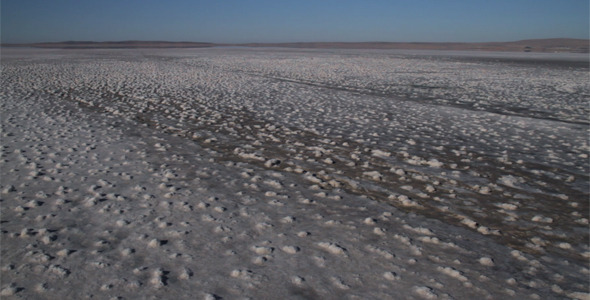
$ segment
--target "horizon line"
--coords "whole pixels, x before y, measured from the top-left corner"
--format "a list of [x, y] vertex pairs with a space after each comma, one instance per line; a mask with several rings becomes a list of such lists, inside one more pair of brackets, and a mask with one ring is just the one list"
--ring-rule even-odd
[[390, 42], [384, 41], [362, 42], [273, 42], [221, 43], [178, 41], [131, 40], [115, 41], [73, 41], [51, 42], [21, 43], [0, 43], [1, 48], [19, 47], [73, 49], [105, 49], [122, 48], [126, 49], [149, 48], [204, 48], [224, 46], [302, 48], [345, 49], [378, 49], [433, 50], [456, 50], [479, 51], [520, 52], [557, 52], [590, 53], [590, 39], [564, 38], [547, 38], [543, 39], [529, 39], [499, 42]]
[[340, 41], [336, 40], [332, 41], [294, 41], [272, 42], [259, 42], [255, 41], [245, 42], [219, 42], [197, 41], [190, 41], [186, 40], [182, 41], [158, 40], [126, 39], [128, 40], [106, 40], [102, 41], [90, 40], [68, 40], [49, 42], [50, 41], [15, 43], [11, 42], [6, 43], [0, 42], [3, 45], [18, 45], [45, 44], [80, 43], [134, 43], [139, 42], [148, 43], [197, 43], [204, 44], [227, 45], [263, 44], [283, 44], [306, 43], [417, 43], [440, 44], [450, 43], [457, 44], [477, 44], [500, 43], [508, 43], [530, 41], [557, 40], [569, 40], [590, 41], [590, 38], [553, 37], [551, 38], [527, 38], [515, 40], [491, 41], [463, 42], [465, 41], [387, 41], [383, 40], [361, 41]]

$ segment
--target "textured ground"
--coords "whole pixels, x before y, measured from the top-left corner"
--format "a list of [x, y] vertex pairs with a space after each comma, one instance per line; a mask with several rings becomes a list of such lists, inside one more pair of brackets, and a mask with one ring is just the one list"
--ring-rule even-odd
[[55, 50], [3, 49], [0, 89], [2, 126], [1, 193], [1, 296], [20, 298], [195, 298], [311, 299], [340, 298], [510, 299], [588, 299], [589, 258], [588, 223], [589, 169], [588, 124], [590, 88], [587, 57], [570, 54], [537, 56], [423, 52], [417, 55], [391, 51], [239, 49], [212, 48], [184, 50]]

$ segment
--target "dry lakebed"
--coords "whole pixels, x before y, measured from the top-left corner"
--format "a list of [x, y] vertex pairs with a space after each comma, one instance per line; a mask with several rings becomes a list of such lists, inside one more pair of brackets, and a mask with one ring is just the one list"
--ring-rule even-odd
[[303, 49], [215, 47], [203, 49], [2, 49], [0, 91], [0, 189], [1, 295], [2, 299], [589, 299], [589, 144], [590, 86], [587, 54], [385, 50]]

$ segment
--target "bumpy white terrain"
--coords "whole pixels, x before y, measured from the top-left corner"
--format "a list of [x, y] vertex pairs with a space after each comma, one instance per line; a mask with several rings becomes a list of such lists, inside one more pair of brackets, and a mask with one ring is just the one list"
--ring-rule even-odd
[[438, 52], [403, 53], [394, 51], [253, 49], [214, 48], [187, 50], [56, 50], [2, 49], [0, 92], [1, 134], [1, 269], [0, 296], [5, 299], [527, 299], [589, 299], [589, 112], [590, 85], [587, 55], [477, 54]]

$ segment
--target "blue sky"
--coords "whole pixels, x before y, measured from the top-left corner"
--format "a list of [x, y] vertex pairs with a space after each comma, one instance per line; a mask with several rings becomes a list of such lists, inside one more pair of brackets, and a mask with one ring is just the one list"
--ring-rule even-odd
[[257, 42], [339, 41], [475, 42], [490, 41], [508, 41], [524, 39], [564, 37], [575, 38], [589, 38], [589, 0], [357, 0], [303, 0], [291, 1], [269, 0], [211, 0], [207, 1], [189, 0], [164, 1], [160, 0], [1, 0], [1, 42], [6, 43], [49, 42], [75, 40], [98, 41], [144, 40], [189, 41], [228, 43]]

